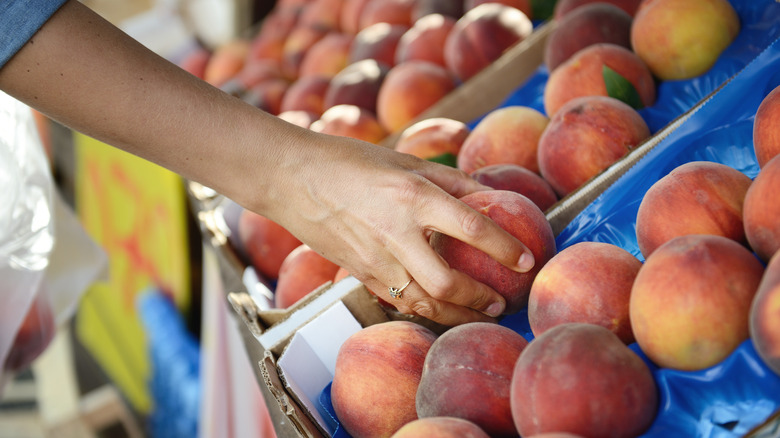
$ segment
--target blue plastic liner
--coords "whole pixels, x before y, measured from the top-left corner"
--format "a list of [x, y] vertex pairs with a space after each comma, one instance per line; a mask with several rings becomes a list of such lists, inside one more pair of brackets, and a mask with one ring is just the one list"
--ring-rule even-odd
[[[556, 238], [558, 250], [582, 241], [597, 241], [616, 244], [643, 260], [636, 241], [635, 230], [636, 212], [644, 194], [654, 182], [685, 162], [701, 160], [718, 162], [731, 166], [753, 178], [759, 171], [752, 143], [752, 126], [755, 113], [763, 98], [780, 83], [780, 3], [770, 0], [730, 0], [741, 20], [741, 31], [734, 43], [726, 49], [712, 69], [699, 77], [678, 81], [665, 81], [659, 84], [656, 104], [639, 111], [654, 134], [710, 96], [695, 112], [574, 218]], [[743, 436], [780, 409], [780, 377], [769, 369], [757, 355], [751, 341], [747, 339], [724, 361], [708, 369], [690, 372], [659, 368], [648, 359], [636, 344], [629, 345], [647, 364], [653, 373], [659, 392], [659, 411], [654, 422], [643, 438], [689, 437], [708, 438], [733, 438]], [[524, 105], [544, 113], [543, 92], [549, 72], [541, 65], [534, 74], [499, 106]], [[332, 407], [329, 384], [320, 395], [321, 412], [335, 428], [334, 438], [349, 438], [349, 434], [341, 428]], [[530, 342], [533, 338], [525, 309], [502, 319], [500, 324], [513, 329]], [[482, 118], [478, 118], [469, 124], [472, 129]]]

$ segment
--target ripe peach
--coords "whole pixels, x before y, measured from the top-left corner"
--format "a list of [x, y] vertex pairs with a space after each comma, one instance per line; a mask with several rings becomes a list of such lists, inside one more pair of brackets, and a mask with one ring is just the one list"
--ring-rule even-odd
[[570, 12], [579, 7], [588, 4], [599, 2], [612, 4], [620, 8], [630, 15], [633, 19], [642, 0], [557, 0], [554, 7], [553, 19], [559, 20]]
[[559, 251], [538, 273], [531, 287], [528, 309], [529, 324], [535, 337], [556, 326], [568, 322], [580, 322], [600, 325], [615, 333], [622, 342], [628, 345], [634, 342], [629, 316], [629, 301], [632, 285], [642, 263], [628, 251], [616, 245], [602, 242], [579, 242]]
[[248, 59], [242, 69], [235, 75], [234, 79], [237, 83], [238, 87], [245, 90], [250, 88], [265, 80], [279, 78], [283, 78], [283, 76], [280, 65], [277, 61], [268, 59]]
[[300, 65], [298, 75], [299, 78], [316, 75], [329, 77], [333, 76], [343, 69], [347, 65], [353, 37], [346, 34], [335, 32], [331, 32], [316, 42], [306, 51]]
[[515, 8], [497, 3], [486, 3], [475, 7], [467, 12], [458, 20], [448, 36], [444, 48], [444, 57], [448, 68], [461, 82], [465, 82], [497, 59], [509, 48], [520, 42], [531, 34], [533, 30], [533, 26], [527, 15]]
[[480, 427], [469, 421], [460, 418], [450, 417], [429, 417], [425, 418], [420, 418], [409, 423], [400, 428], [391, 438], [491, 438]]
[[544, 62], [548, 71], [552, 71], [579, 50], [596, 43], [612, 43], [630, 49], [630, 33], [632, 18], [628, 13], [612, 4], [599, 2], [585, 5], [580, 7], [563, 17], [549, 36], [544, 49]]
[[767, 163], [775, 156], [780, 154], [780, 125], [780, 85], [771, 91], [764, 97], [759, 106], [755, 115], [752, 134], [754, 147], [755, 152], [759, 166], [762, 167]]
[[337, 105], [326, 110], [319, 119], [311, 124], [310, 129], [313, 131], [332, 135], [336, 135], [354, 138], [377, 144], [383, 140], [387, 135], [387, 133], [373, 114], [362, 108], [352, 105]]
[[395, 59], [396, 64], [411, 60], [421, 60], [431, 62], [446, 68], [443, 54], [445, 41], [456, 21], [454, 18], [439, 14], [431, 14], [417, 20], [401, 37], [396, 48]]
[[242, 248], [252, 266], [265, 278], [269, 280], [276, 280], [279, 276], [279, 271], [285, 259], [292, 251], [300, 246], [301, 242], [293, 234], [277, 223], [263, 216], [246, 209], [242, 209], [238, 219], [238, 237]]
[[338, 352], [331, 389], [331, 397], [334, 410], [342, 426], [354, 438], [381, 436], [390, 436], [406, 424], [418, 419], [415, 406], [415, 398], [422, 373], [426, 355], [437, 336], [433, 331], [421, 325], [407, 321], [389, 321], [368, 326], [352, 335], [343, 343]]
[[777, 252], [769, 261], [750, 308], [749, 319], [749, 330], [752, 342], [759, 356], [770, 369], [780, 376], [780, 252]]
[[662, 80], [672, 80], [687, 79], [701, 75], [711, 68], [725, 49], [731, 44], [740, 31], [740, 21], [736, 12], [728, 0], [690, 0], [682, 2], [675, 0], [648, 0], [643, 3], [635, 15], [631, 31], [631, 41], [634, 52], [644, 61], [655, 76]]
[[544, 212], [559, 200], [551, 185], [539, 175], [524, 167], [514, 164], [495, 164], [479, 168], [472, 172], [470, 176], [482, 184], [498, 190], [510, 190], [521, 194], [527, 197], [532, 201]]
[[695, 161], [682, 164], [654, 183], [644, 195], [638, 208], [636, 222], [636, 238], [640, 250], [646, 259], [659, 246], [675, 237], [688, 234], [711, 234], [724, 236], [743, 244], [747, 244], [743, 223], [743, 204], [746, 193], [752, 181], [746, 175], [724, 164], [704, 161]]
[[363, 9], [360, 18], [360, 28], [364, 29], [377, 23], [388, 23], [392, 25], [400, 25], [408, 28], [413, 24], [411, 16], [414, 5], [417, 0], [370, 0]]
[[464, 141], [470, 132], [470, 128], [463, 122], [445, 117], [435, 117], [416, 122], [402, 131], [397, 140], [395, 146], [396, 151], [410, 154], [423, 159], [436, 161], [455, 166], [456, 158]]
[[466, 139], [458, 157], [457, 167], [467, 173], [471, 173], [479, 168], [494, 164], [514, 164], [522, 166], [536, 173], [539, 173], [538, 156], [538, 146], [541, 136], [550, 121], [545, 115], [530, 107], [515, 105], [494, 109], [478, 122]]
[[646, 363], [612, 332], [601, 326], [585, 323], [565, 323], [552, 328], [530, 342], [518, 358], [511, 383], [511, 404], [514, 421], [521, 436], [531, 436], [553, 432], [565, 432], [585, 436], [635, 437], [641, 435], [652, 424], [658, 410], [658, 392], [653, 376]]
[[361, 30], [360, 25], [360, 17], [366, 5], [370, 0], [345, 0], [340, 11], [340, 18], [339, 22], [341, 31], [350, 35], [356, 35]]
[[331, 79], [331, 83], [325, 95], [323, 104], [325, 109], [342, 104], [356, 105], [376, 114], [376, 105], [378, 93], [390, 67], [371, 59], [365, 59], [348, 65]]
[[577, 97], [592, 95], [609, 96], [604, 76], [604, 69], [606, 66], [628, 81], [636, 91], [641, 105], [650, 106], [656, 101], [656, 84], [648, 68], [640, 58], [630, 50], [624, 47], [608, 43], [597, 43], [581, 49], [551, 72], [544, 89], [543, 98], [545, 111], [550, 118], [566, 102]]
[[303, 243], [290, 252], [284, 260], [279, 270], [278, 280], [274, 292], [274, 305], [278, 308], [288, 308], [322, 285], [332, 280], [340, 267], [322, 256]]
[[250, 88], [242, 95], [242, 99], [251, 104], [271, 114], [276, 115], [281, 111], [281, 106], [283, 98], [290, 86], [290, 81], [280, 78], [271, 78], [260, 82]]
[[531, 251], [535, 259], [535, 266], [526, 273], [515, 272], [497, 262], [485, 253], [452, 237], [436, 232], [431, 237], [431, 245], [453, 269], [458, 270], [491, 287], [502, 295], [506, 300], [505, 314], [514, 314], [526, 306], [532, 282], [541, 268], [556, 252], [555, 238], [550, 224], [543, 213], [530, 199], [516, 192], [500, 190], [473, 192], [461, 198], [466, 204], [495, 221], [498, 225], [525, 244]]
[[611, 97], [594, 95], [578, 97], [568, 101], [551, 117], [550, 122], [539, 140], [538, 151], [538, 162], [540, 175], [551, 184], [558, 196], [563, 197], [570, 193], [623, 157], [650, 136], [650, 131], [645, 121], [638, 112], [620, 100]]
[[308, 50], [317, 42], [326, 36], [331, 30], [325, 27], [297, 25], [290, 33], [286, 39], [283, 48], [281, 68], [287, 78], [294, 80], [298, 78], [300, 66]]
[[763, 261], [767, 262], [780, 248], [780, 202], [777, 202], [777, 190], [780, 185], [780, 156], [776, 156], [767, 162], [750, 185], [745, 195], [743, 207], [743, 221], [746, 239], [750, 247]]
[[388, 23], [376, 23], [361, 30], [354, 38], [348, 60], [349, 64], [366, 59], [372, 59], [389, 67], [395, 66], [395, 55], [398, 44], [402, 36], [410, 28], [407, 26], [399, 25], [395, 25]]
[[289, 86], [281, 101], [279, 112], [294, 111], [294, 110], [311, 112], [319, 115], [324, 112], [324, 96], [330, 84], [330, 78], [326, 76], [314, 75], [300, 77]]
[[518, 9], [530, 18], [533, 18], [532, 4], [532, 0], [464, 0], [464, 5], [463, 7], [465, 12], [469, 11], [482, 4], [491, 2], [498, 3]]
[[4, 369], [13, 372], [21, 371], [28, 366], [45, 351], [55, 336], [57, 328], [55, 318], [49, 300], [46, 296], [39, 294], [34, 298], [13, 338], [4, 363], [0, 363], [0, 370]]
[[417, 413], [420, 418], [445, 416], [466, 419], [477, 425], [491, 437], [516, 437], [516, 430], [512, 421], [509, 390], [515, 363], [528, 342], [518, 333], [506, 327], [493, 323], [477, 322], [464, 324], [448, 329], [436, 339], [428, 352], [416, 396]]
[[377, 118], [385, 129], [391, 133], [404, 129], [426, 110], [452, 91], [456, 86], [455, 80], [445, 68], [426, 61], [408, 61], [393, 67], [389, 70], [381, 86], [377, 96]]
[[417, 0], [412, 10], [412, 21], [413, 23], [425, 16], [431, 14], [439, 14], [447, 16], [457, 20], [462, 16], [464, 11], [462, 2], [449, 0]]
[[713, 366], [727, 357], [742, 342], [748, 338], [748, 321], [749, 309], [764, 269], [761, 263], [747, 248], [732, 240], [722, 236], [703, 234], [689, 234], [671, 239], [650, 254], [637, 275], [631, 292], [629, 314], [636, 341], [644, 353], [655, 363], [662, 367], [684, 370], [699, 370]]
[[286, 36], [276, 35], [265, 36], [257, 35], [252, 41], [252, 42], [248, 59], [253, 60], [267, 60], [276, 62], [281, 66], [283, 62], [284, 54], [284, 45], [286, 41]]
[[285, 111], [278, 114], [279, 118], [300, 127], [308, 129], [312, 123], [319, 119], [320, 115], [316, 113], [305, 111], [291, 110], [293, 111]]
[[182, 69], [199, 78], [204, 80], [207, 65], [211, 56], [211, 51], [203, 47], [196, 47], [186, 54], [178, 64]]
[[341, 9], [345, 0], [311, 0], [302, 7], [299, 19], [300, 24], [306, 26], [316, 26], [326, 28], [336, 32], [340, 29], [340, 23]]
[[204, 80], [217, 87], [221, 85], [229, 79], [233, 77], [243, 68], [248, 56], [250, 44], [249, 40], [242, 38], [234, 38], [216, 47], [210, 57], [204, 72]]

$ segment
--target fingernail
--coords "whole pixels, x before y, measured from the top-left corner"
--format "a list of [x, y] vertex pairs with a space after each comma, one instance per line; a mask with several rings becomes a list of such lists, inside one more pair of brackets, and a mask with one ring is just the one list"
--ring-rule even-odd
[[486, 312], [489, 316], [496, 317], [500, 316], [503, 313], [504, 309], [504, 304], [500, 302], [496, 302], [490, 305], [487, 307]]
[[532, 254], [525, 252], [520, 257], [517, 264], [518, 268], [523, 272], [527, 272], [531, 270], [534, 266], [535, 261]]

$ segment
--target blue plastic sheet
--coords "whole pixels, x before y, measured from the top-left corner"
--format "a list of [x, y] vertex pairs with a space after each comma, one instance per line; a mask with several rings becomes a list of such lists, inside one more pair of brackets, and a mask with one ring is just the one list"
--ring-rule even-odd
[[[583, 241], [599, 241], [618, 245], [643, 260], [634, 236], [636, 212], [644, 194], [653, 183], [682, 163], [699, 160], [713, 161], [731, 166], [753, 178], [759, 171], [752, 143], [752, 126], [755, 113], [763, 98], [780, 83], [780, 3], [770, 0], [730, 0], [741, 19], [742, 30], [734, 43], [724, 52], [711, 70], [695, 79], [659, 82], [657, 99], [654, 105], [639, 111], [653, 133], [657, 132], [710, 96], [702, 106], [574, 218], [555, 240], [559, 250]], [[708, 369], [690, 372], [659, 368], [650, 361], [636, 344], [629, 345], [651, 368], [659, 391], [659, 412], [653, 424], [641, 438], [658, 438], [676, 436], [707, 438], [733, 438], [743, 436], [780, 409], [780, 377], [769, 369], [756, 354], [749, 338], [722, 362]], [[544, 113], [543, 92], [548, 76], [546, 68], [542, 66], [499, 106], [524, 105]], [[531, 342], [533, 338], [525, 309], [502, 320], [500, 324], [511, 328]], [[340, 427], [330, 401], [330, 385], [323, 390], [320, 398], [321, 412], [335, 425], [335, 438], [349, 438], [349, 434]], [[468, 125], [473, 128], [482, 118], [478, 118]]]

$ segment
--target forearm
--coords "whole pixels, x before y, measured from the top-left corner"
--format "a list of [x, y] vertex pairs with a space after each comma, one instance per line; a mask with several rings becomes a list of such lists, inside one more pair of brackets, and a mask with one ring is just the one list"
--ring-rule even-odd
[[[197, 79], [147, 49], [75, 0], [64, 5], [0, 71], [0, 89], [73, 129], [164, 166], [180, 174], [221, 191], [232, 191], [242, 182], [235, 179], [279, 168], [283, 145], [290, 144], [303, 132]], [[271, 181], [273, 175], [267, 174], [253, 182]], [[256, 187], [260, 193], [269, 187]]]

